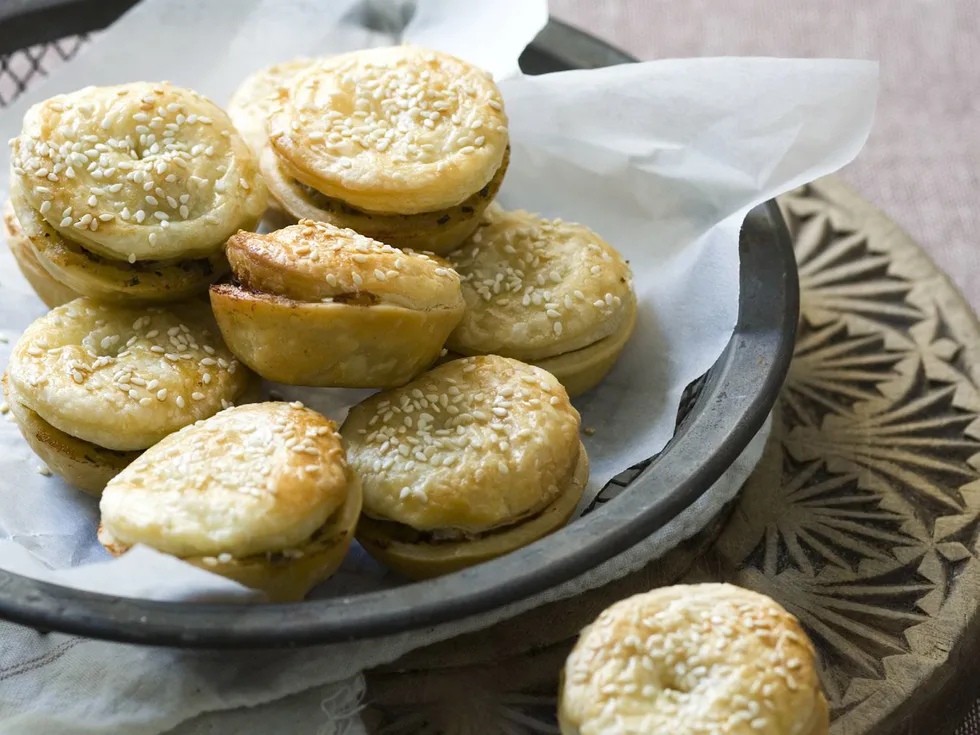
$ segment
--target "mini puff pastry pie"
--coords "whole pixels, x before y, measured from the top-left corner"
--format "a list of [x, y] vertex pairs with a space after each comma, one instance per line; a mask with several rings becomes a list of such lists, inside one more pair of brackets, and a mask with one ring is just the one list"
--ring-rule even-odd
[[137, 308], [100, 304], [81, 298], [56, 308], [33, 323], [21, 336], [11, 354], [3, 384], [11, 411], [29, 445], [59, 476], [89, 493], [98, 494], [109, 480], [144, 450], [174, 431], [229, 406], [250, 387], [251, 377], [223, 344], [206, 302], [196, 300], [164, 309], [157, 307]]
[[211, 304], [225, 340], [239, 359], [266, 379], [294, 385], [381, 388], [401, 385], [430, 366], [438, 357], [446, 338], [462, 317], [463, 305], [458, 275], [443, 261], [423, 254], [403, 251], [331, 225], [306, 221], [266, 235], [241, 232], [229, 239], [226, 250], [236, 282], [211, 286]]
[[248, 148], [223, 111], [198, 93], [165, 83], [134, 83], [112, 87], [88, 87], [72, 94], [56, 96], [32, 107], [25, 116], [21, 134], [12, 140], [11, 205], [37, 261], [55, 279], [76, 292], [105, 300], [161, 301], [178, 299], [205, 288], [222, 273], [224, 240], [238, 229], [254, 227], [266, 208], [267, 191]]
[[99, 540], [112, 554], [122, 554], [135, 544], [143, 544], [253, 588], [264, 590], [272, 602], [301, 600], [311, 588], [334, 572], [348, 551], [361, 506], [360, 484], [349, 468], [335, 424], [298, 403], [260, 403], [231, 408], [168, 436], [141, 456], [109, 483], [100, 499], [101, 521]]
[[559, 703], [559, 721], [562, 735], [623, 735], [719, 733], [730, 735], [828, 735], [829, 725], [828, 707], [817, 676], [814, 649], [796, 619], [768, 597], [724, 583], [669, 587], [628, 598], [610, 607], [585, 629], [565, 665]]
[[455, 248], [477, 225], [480, 215], [498, 191], [507, 167], [509, 148], [507, 120], [499, 90], [487, 73], [450, 55], [412, 46], [400, 46], [359, 51], [317, 61], [290, 78], [268, 118], [269, 143], [260, 161], [272, 193], [286, 211], [298, 218], [316, 219], [358, 231], [390, 245], [443, 253]]
[[463, 355], [498, 354], [536, 364], [557, 376], [573, 397], [595, 386], [614, 364], [635, 327], [637, 309], [630, 269], [617, 251], [583, 225], [541, 219], [522, 211], [506, 211], [495, 205], [486, 211], [479, 227], [461, 248], [448, 257], [461, 278], [466, 310], [462, 320], [449, 339], [448, 348]]
[[412, 578], [427, 578], [455, 571], [521, 548], [563, 526], [573, 513], [588, 480], [588, 458], [579, 438], [580, 418], [560, 383], [546, 371], [505, 357], [489, 356], [456, 360], [442, 365], [401, 388], [376, 394], [352, 409], [341, 430], [347, 444], [350, 463], [363, 482], [364, 510], [356, 538], [375, 559]]

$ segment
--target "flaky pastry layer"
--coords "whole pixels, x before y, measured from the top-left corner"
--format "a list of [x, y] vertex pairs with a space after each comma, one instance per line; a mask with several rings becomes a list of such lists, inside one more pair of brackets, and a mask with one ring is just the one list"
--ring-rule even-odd
[[597, 386], [612, 368], [625, 347], [635, 327], [637, 319], [637, 305], [631, 299], [626, 318], [612, 334], [583, 348], [532, 363], [548, 371], [560, 381], [572, 398], [578, 396]]
[[16, 261], [21, 272], [39, 297], [50, 309], [77, 298], [80, 295], [54, 278], [41, 264], [14, 211], [9, 198], [2, 206], [2, 216], [4, 237]]
[[462, 309], [459, 276], [447, 263], [425, 254], [403, 251], [363, 236], [351, 230], [341, 229], [325, 223], [303, 220], [298, 224], [265, 235], [241, 231], [230, 238], [227, 245], [227, 254], [235, 279], [248, 289], [287, 297], [294, 300], [320, 303], [326, 300], [356, 303], [364, 305], [386, 304], [424, 311], [434, 309]]
[[[183, 561], [208, 571], [231, 579], [243, 585], [263, 591], [271, 602], [293, 602], [302, 600], [313, 587], [333, 574], [343, 561], [353, 538], [361, 507], [360, 483], [353, 473], [348, 472], [348, 495], [342, 507], [331, 515], [326, 522], [302, 543], [280, 550], [244, 556], [234, 556], [226, 552], [213, 556], [200, 556], [184, 557]], [[99, 541], [114, 555], [121, 555], [131, 548], [117, 541], [101, 524], [98, 531]]]

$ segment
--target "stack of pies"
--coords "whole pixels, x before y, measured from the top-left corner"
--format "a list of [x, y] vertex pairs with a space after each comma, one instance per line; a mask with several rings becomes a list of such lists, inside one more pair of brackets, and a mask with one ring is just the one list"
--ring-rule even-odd
[[[393, 569], [415, 579], [444, 574], [518, 549], [561, 527], [572, 516], [588, 481], [589, 464], [570, 397], [590, 389], [610, 370], [633, 330], [638, 310], [629, 267], [616, 250], [587, 228], [493, 205], [511, 157], [508, 121], [500, 91], [488, 73], [445, 53], [405, 45], [275, 65], [245, 79], [226, 113], [198, 93], [162, 82], [90, 87], [31, 107], [12, 146], [11, 197], [2, 210], [7, 240], [25, 276], [52, 311], [31, 325], [14, 348], [3, 383], [8, 402], [25, 439], [55, 474], [102, 499], [101, 541], [114, 555], [142, 543], [266, 592], [273, 599], [298, 599], [338, 567], [355, 531], [365, 549]], [[248, 404], [259, 378], [291, 385], [381, 389], [352, 410], [341, 431], [310, 409], [278, 402]], [[269, 212], [272, 232], [254, 232]]]

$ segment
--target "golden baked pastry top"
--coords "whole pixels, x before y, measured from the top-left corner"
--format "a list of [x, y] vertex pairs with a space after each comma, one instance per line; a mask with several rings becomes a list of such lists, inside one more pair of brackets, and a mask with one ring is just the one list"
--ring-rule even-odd
[[235, 558], [267, 552], [277, 552], [304, 545], [347, 500], [349, 479], [343, 447], [333, 422], [299, 404], [261, 403], [231, 408], [170, 435], [145, 453], [105, 487], [100, 505], [103, 525], [115, 542], [127, 545], [142, 543], [179, 557], [229, 554]]
[[145, 449], [181, 427], [214, 414], [244, 392], [251, 375], [226, 348], [206, 302], [195, 300], [160, 308], [138, 308], [104, 305], [82, 298], [58, 307], [32, 323], [14, 346], [7, 369], [12, 396], [61, 431], [110, 449], [123, 450]]
[[408, 45], [358, 51], [321, 60], [293, 76], [269, 119], [270, 142], [289, 173], [308, 186], [366, 211], [411, 214], [453, 207], [486, 185], [500, 166], [508, 143], [507, 120], [499, 90], [487, 72], [447, 54]]
[[254, 226], [266, 208], [267, 192], [251, 153], [225, 113], [211, 101], [193, 91], [163, 83], [139, 82], [110, 87], [88, 87], [70, 94], [58, 95], [34, 106], [26, 113], [21, 134], [11, 142], [13, 174], [20, 178], [28, 203], [67, 238], [79, 242], [94, 252], [110, 258], [136, 260], [208, 256], [239, 228]]
[[560, 708], [560, 721], [582, 735], [715, 732], [736, 735], [815, 735], [828, 713], [814, 665], [814, 649], [796, 619], [766, 596], [726, 584], [703, 584], [668, 587], [635, 596], [612, 605], [584, 630], [566, 664]]
[[491, 204], [480, 225], [461, 248], [447, 256], [461, 277], [466, 313], [448, 342], [452, 349], [463, 354], [482, 353], [502, 354], [524, 360], [537, 360], [582, 348], [614, 333], [629, 314], [634, 297], [630, 269], [618, 252], [588, 228], [578, 224], [541, 219], [522, 210], [508, 211]]
[[451, 360], [402, 387], [376, 394], [352, 409], [341, 430], [348, 445], [351, 465], [361, 478], [364, 492], [364, 512], [371, 517], [399, 522], [419, 530], [448, 529], [482, 532], [526, 518], [553, 502], [571, 480], [579, 454], [579, 415], [556, 379], [544, 370], [502, 357], [490, 356]]

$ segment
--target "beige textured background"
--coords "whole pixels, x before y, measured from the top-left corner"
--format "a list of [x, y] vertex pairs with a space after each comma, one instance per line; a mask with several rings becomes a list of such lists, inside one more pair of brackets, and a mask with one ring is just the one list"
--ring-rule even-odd
[[977, 242], [980, 216], [980, 0], [551, 0], [551, 13], [643, 59], [731, 55], [869, 58], [881, 61], [881, 91], [875, 124], [866, 148], [840, 176], [907, 230], [954, 280], [976, 309], [980, 309], [980, 258]]

